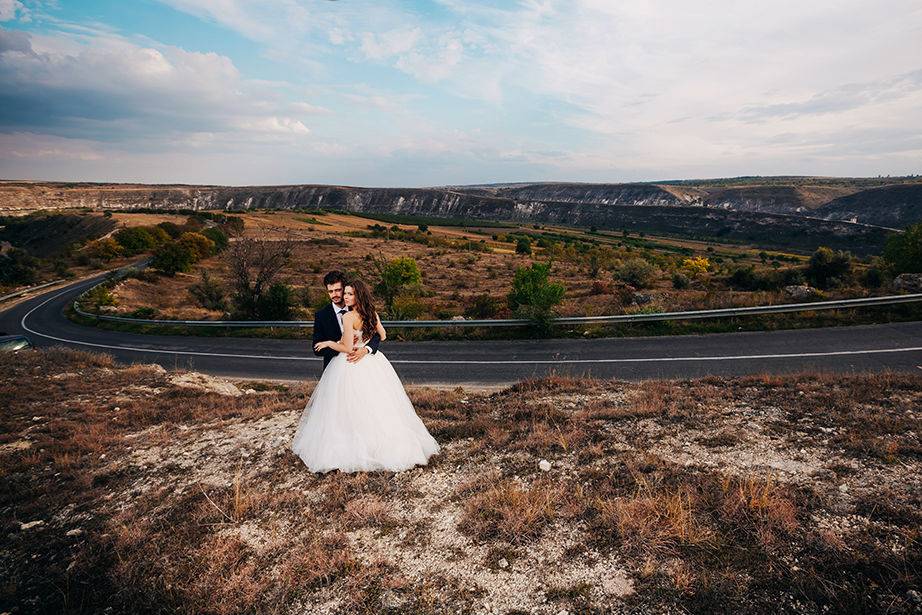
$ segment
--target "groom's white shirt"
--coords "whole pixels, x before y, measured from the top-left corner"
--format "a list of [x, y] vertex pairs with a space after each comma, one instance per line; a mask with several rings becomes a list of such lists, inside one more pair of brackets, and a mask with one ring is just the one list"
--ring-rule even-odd
[[334, 313], [335, 313], [339, 327], [342, 333], [343, 327], [343, 318], [344, 314], [340, 314], [340, 310], [347, 308], [344, 303], [338, 307], [336, 304], [333, 304]]

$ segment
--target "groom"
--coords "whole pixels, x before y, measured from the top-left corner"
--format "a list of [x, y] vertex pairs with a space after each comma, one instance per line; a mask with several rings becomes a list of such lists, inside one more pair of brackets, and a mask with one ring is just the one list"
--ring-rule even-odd
[[[343, 291], [346, 284], [345, 275], [339, 271], [330, 271], [324, 276], [323, 281], [330, 299], [331, 303], [316, 312], [313, 329], [313, 342], [312, 347], [323, 341], [341, 341], [343, 328], [342, 317], [349, 309], [343, 304]], [[368, 354], [377, 352], [381, 339], [376, 332], [365, 345], [357, 348], [347, 356], [347, 361], [355, 364]], [[323, 370], [327, 365], [338, 352], [327, 347], [319, 351], [314, 351], [315, 356], [323, 356]]]

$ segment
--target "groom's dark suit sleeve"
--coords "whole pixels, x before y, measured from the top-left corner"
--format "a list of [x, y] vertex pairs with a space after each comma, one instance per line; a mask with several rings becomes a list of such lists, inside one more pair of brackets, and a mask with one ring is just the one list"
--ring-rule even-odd
[[379, 334], [375, 333], [372, 337], [365, 345], [371, 349], [371, 354], [376, 353], [380, 344], [381, 340]]
[[[338, 341], [341, 336], [329, 331], [328, 324], [324, 321], [328, 320], [323, 317], [324, 312], [328, 308], [323, 308], [315, 314], [313, 330], [312, 344], [312, 348], [318, 343], [322, 341]], [[329, 348], [325, 348], [319, 351], [314, 350], [315, 356], [323, 356], [325, 360], [325, 364], [337, 354], [335, 350]]]

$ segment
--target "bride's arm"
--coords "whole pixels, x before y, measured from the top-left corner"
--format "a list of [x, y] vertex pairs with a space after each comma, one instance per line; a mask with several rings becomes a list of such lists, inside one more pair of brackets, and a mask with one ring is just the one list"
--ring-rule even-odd
[[343, 333], [340, 342], [326, 341], [315, 345], [315, 351], [324, 348], [329, 348], [340, 353], [350, 353], [353, 349], [354, 340], [353, 329], [354, 317], [353, 313], [346, 313], [343, 318]]
[[381, 322], [380, 318], [376, 313], [376, 330], [382, 342], [386, 339], [386, 331]]

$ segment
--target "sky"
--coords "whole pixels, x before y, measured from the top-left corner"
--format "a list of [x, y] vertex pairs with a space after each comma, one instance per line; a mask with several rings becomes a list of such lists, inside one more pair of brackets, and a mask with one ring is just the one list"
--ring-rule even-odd
[[755, 175], [878, 176], [922, 173], [922, 3], [917, 0], [711, 1], [653, 0], [0, 0], [0, 179], [249, 185], [312, 183], [366, 186], [417, 186], [537, 181], [617, 182]]

